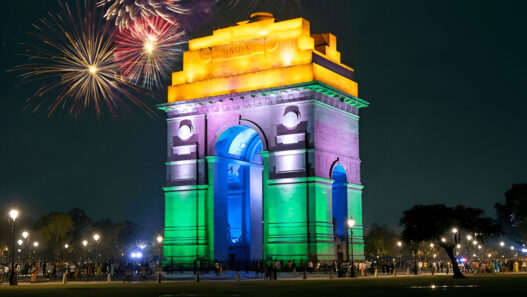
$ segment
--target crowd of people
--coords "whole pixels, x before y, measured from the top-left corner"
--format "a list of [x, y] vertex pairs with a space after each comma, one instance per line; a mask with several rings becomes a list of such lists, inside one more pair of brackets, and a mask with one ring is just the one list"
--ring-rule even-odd
[[[152, 261], [136, 262], [118, 262], [114, 261], [100, 262], [51, 262], [27, 262], [15, 263], [15, 271], [19, 280], [29, 280], [34, 282], [38, 279], [53, 280], [62, 280], [66, 274], [66, 280], [91, 280], [105, 278], [109, 275], [112, 277], [127, 279], [133, 278], [140, 279], [146, 279], [155, 273], [157, 268], [156, 264]], [[9, 264], [0, 270], [0, 278], [3, 282], [7, 280], [10, 265]]]

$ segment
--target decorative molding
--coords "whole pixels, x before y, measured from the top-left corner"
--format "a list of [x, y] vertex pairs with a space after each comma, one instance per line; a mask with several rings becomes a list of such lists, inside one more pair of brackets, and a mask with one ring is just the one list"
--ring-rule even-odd
[[201, 114], [216, 113], [251, 109], [268, 108], [266, 107], [297, 102], [315, 100], [345, 112], [352, 114], [356, 116], [360, 108], [366, 107], [370, 104], [364, 100], [342, 92], [330, 86], [318, 81], [306, 83], [261, 90], [196, 99], [171, 103], [161, 104], [156, 107], [168, 113], [168, 121], [175, 117]]

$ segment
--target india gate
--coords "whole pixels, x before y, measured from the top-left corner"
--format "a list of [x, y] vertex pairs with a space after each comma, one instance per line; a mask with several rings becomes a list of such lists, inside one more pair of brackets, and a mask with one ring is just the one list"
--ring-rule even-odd
[[[212, 35], [191, 40], [183, 59], [183, 71], [172, 73], [172, 82], [168, 89], [168, 102], [159, 107], [166, 112], [168, 125], [165, 199], [164, 260], [180, 266], [190, 267], [197, 261], [246, 262], [260, 260], [268, 262], [276, 260], [326, 263], [364, 258], [362, 215], [362, 188], [360, 176], [359, 139], [359, 109], [368, 106], [368, 102], [358, 98], [358, 86], [354, 74], [354, 69], [342, 64], [336, 37], [331, 34], [312, 34], [309, 22], [302, 18], [280, 21], [268, 13], [255, 13], [247, 20], [226, 28], [215, 30]], [[350, 228], [347, 223], [352, 218], [356, 224]]]

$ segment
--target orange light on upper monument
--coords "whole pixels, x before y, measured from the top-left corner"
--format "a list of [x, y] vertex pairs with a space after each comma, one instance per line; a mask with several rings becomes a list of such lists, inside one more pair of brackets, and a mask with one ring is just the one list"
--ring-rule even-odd
[[168, 103], [173, 102], [276, 87], [318, 81], [338, 89], [353, 96], [358, 96], [358, 84], [349, 78], [313, 61], [315, 54], [349, 71], [354, 69], [340, 63], [340, 55], [336, 47], [336, 37], [331, 34], [311, 34], [309, 21], [301, 18], [277, 22], [270, 13], [254, 13], [249, 21], [238, 22], [237, 25], [213, 31], [212, 35], [195, 39], [189, 41], [189, 50], [183, 54], [183, 71], [172, 73], [172, 83], [168, 91]]

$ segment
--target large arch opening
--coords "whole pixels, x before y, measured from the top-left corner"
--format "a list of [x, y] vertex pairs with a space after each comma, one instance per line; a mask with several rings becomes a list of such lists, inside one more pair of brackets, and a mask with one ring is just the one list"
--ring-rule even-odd
[[263, 159], [260, 153], [263, 148], [262, 141], [255, 129], [245, 126], [235, 126], [226, 130], [218, 139], [215, 146], [215, 154], [218, 159], [215, 163], [214, 190], [214, 256], [216, 260], [227, 261], [232, 265], [244, 263], [249, 261], [261, 259], [263, 255], [262, 204], [262, 185]]
[[342, 165], [336, 165], [333, 170], [332, 174], [332, 178], [334, 181], [332, 187], [332, 204], [333, 226], [336, 254], [339, 261], [348, 260], [348, 248], [347, 250], [348, 242], [348, 231], [347, 222], [348, 218], [347, 195], [347, 177], [345, 169]]

